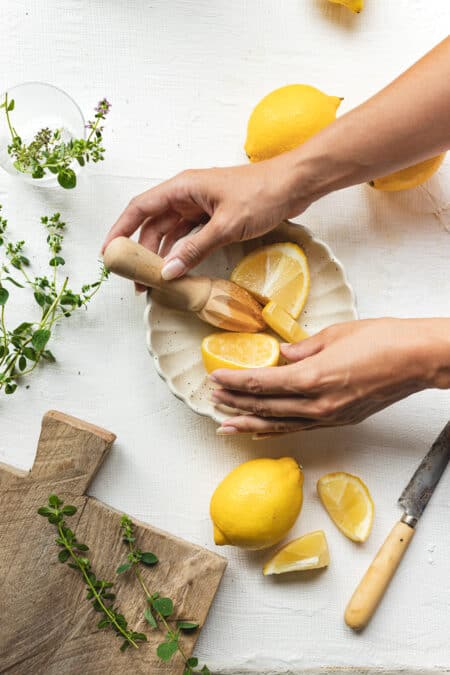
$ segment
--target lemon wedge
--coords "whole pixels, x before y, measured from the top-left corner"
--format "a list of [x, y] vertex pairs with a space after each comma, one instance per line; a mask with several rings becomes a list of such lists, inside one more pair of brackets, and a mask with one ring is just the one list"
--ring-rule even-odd
[[282, 548], [269, 560], [264, 564], [263, 571], [263, 575], [279, 574], [296, 571], [301, 571], [321, 568], [329, 565], [329, 551], [325, 535], [323, 531], [319, 530], [307, 534], [288, 543]]
[[262, 311], [262, 315], [266, 323], [269, 327], [286, 341], [292, 343], [298, 342], [309, 337], [308, 333], [302, 329], [293, 317], [280, 306], [273, 301], [270, 301], [264, 308]]
[[310, 276], [308, 263], [305, 253], [297, 244], [289, 243], [277, 243], [262, 247], [252, 252], [243, 258], [234, 269], [231, 275], [231, 280], [255, 296], [263, 305], [272, 300], [294, 318], [298, 317], [306, 302], [310, 286]]
[[225, 368], [240, 369], [260, 367], [268, 367], [277, 365], [279, 358], [279, 342], [273, 337], [263, 333], [243, 333], [222, 332], [211, 334], [203, 339], [201, 347], [203, 362], [208, 373], [219, 368]]
[[358, 477], [345, 472], [328, 473], [321, 477], [317, 484], [317, 490], [322, 503], [333, 521], [343, 534], [354, 541], [363, 542], [368, 538], [372, 527], [374, 515], [374, 504], [368, 489], [364, 482]]

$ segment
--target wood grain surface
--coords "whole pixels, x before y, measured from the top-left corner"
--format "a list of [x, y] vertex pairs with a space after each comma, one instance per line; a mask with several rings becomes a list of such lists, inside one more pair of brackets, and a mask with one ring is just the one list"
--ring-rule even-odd
[[[162, 673], [174, 675], [183, 671], [182, 662], [178, 655], [164, 665], [154, 652], [163, 635], [150, 629], [142, 617], [146, 600], [132, 575], [115, 576], [115, 568], [127, 556], [120, 532], [120, 513], [84, 493], [104, 460], [115, 438], [113, 433], [53, 410], [44, 416], [35, 462], [30, 472], [22, 472], [5, 464], [0, 465], [0, 538], [2, 549], [0, 560], [0, 615], [3, 621], [0, 636], [0, 673], [11, 675], [76, 675]], [[136, 523], [137, 544], [144, 550], [152, 550], [161, 561], [154, 567], [143, 572], [149, 588], [171, 597], [175, 606], [175, 618], [192, 619], [203, 625], [227, 563], [222, 557], [143, 523]], [[116, 604], [128, 619], [130, 628], [147, 633], [149, 641], [136, 650], [118, 651], [121, 643], [112, 631], [96, 629], [98, 617], [85, 597], [85, 587], [77, 572], [58, 562], [54, 527], [36, 513], [37, 508], [46, 503], [49, 493], [54, 493], [78, 507], [78, 513], [68, 520], [80, 541], [89, 544], [92, 567], [98, 576], [110, 580], [118, 579]], [[198, 635], [198, 631], [182, 638], [186, 654], [191, 654]]]

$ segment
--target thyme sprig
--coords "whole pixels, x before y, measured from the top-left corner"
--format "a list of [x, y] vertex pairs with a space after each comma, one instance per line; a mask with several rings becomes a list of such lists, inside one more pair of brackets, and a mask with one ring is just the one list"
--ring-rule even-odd
[[61, 548], [58, 555], [59, 562], [64, 563], [68, 562], [68, 566], [78, 571], [86, 584], [87, 588], [86, 598], [91, 602], [94, 610], [104, 615], [97, 624], [97, 629], [111, 628], [123, 641], [119, 650], [123, 651], [131, 646], [138, 649], [138, 642], [143, 642], [147, 640], [145, 634], [129, 629], [127, 621], [124, 616], [112, 604], [116, 596], [111, 590], [113, 586], [112, 582], [97, 578], [86, 555], [89, 548], [86, 544], [79, 542], [75, 534], [67, 525], [64, 516], [72, 516], [78, 511], [74, 505], [64, 505], [63, 500], [53, 494], [48, 497], [48, 505], [38, 508], [38, 514], [44, 517], [57, 528], [58, 535], [54, 542]]
[[75, 161], [82, 167], [87, 163], [91, 161], [95, 163], [103, 160], [105, 151], [102, 142], [103, 122], [111, 107], [110, 103], [105, 97], [97, 104], [93, 120], [88, 121], [86, 128], [90, 130], [87, 138], [73, 138], [65, 139], [67, 133], [64, 128], [52, 129], [45, 127], [36, 133], [30, 144], [25, 144], [13, 125], [11, 115], [15, 108], [15, 100], [7, 98], [9, 93], [5, 93], [4, 100], [0, 105], [0, 109], [4, 109], [7, 123], [11, 137], [11, 142], [7, 147], [7, 151], [13, 161], [13, 165], [19, 172], [27, 174], [36, 179], [41, 179], [49, 172], [56, 175], [59, 184], [66, 189], [71, 189], [75, 187], [77, 182], [76, 174], [71, 167]]
[[[47, 347], [55, 326], [60, 321], [71, 316], [75, 310], [88, 305], [108, 275], [106, 268], [102, 265], [98, 278], [95, 282], [83, 285], [78, 293], [70, 288], [68, 276], [59, 279], [58, 268], [65, 266], [65, 259], [61, 256], [66, 223], [62, 221], [59, 213], [42, 217], [41, 222], [45, 229], [48, 249], [50, 256], [48, 263], [51, 274], [36, 277], [29, 273], [30, 261], [25, 252], [25, 240], [13, 242], [8, 239], [8, 221], [2, 216], [0, 204], [0, 253], [3, 248], [4, 259], [0, 261], [0, 390], [7, 394], [13, 394], [21, 380], [32, 372], [41, 361], [55, 362], [55, 358], [51, 350]], [[12, 329], [7, 324], [7, 305], [13, 301], [7, 286], [31, 291], [40, 313], [39, 319], [24, 320]]]
[[194, 657], [187, 657], [179, 641], [182, 632], [189, 632], [198, 628], [198, 623], [181, 620], [176, 622], [176, 629], [172, 628], [168, 622], [169, 617], [174, 613], [173, 601], [166, 597], [161, 597], [159, 593], [150, 591], [141, 573], [140, 565], [152, 566], [158, 563], [158, 557], [150, 552], [144, 552], [137, 546], [131, 519], [125, 513], [120, 520], [124, 543], [128, 546], [128, 553], [126, 561], [117, 568], [116, 572], [120, 574], [132, 570], [145, 596], [147, 605], [144, 611], [144, 617], [151, 627], [165, 632], [165, 639], [157, 646], [157, 653], [162, 661], [169, 661], [175, 653], [179, 652], [184, 662], [184, 668], [183, 675], [193, 675], [197, 673], [204, 675], [211, 675], [206, 664], [198, 671], [198, 659]]

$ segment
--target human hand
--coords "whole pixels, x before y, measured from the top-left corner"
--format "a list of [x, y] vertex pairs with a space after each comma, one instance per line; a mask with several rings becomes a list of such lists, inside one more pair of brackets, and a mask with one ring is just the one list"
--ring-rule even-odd
[[[186, 171], [163, 183], [133, 198], [109, 232], [103, 245], [103, 251], [111, 240], [118, 236], [130, 236], [140, 227], [139, 243], [162, 256], [168, 254], [162, 274], [165, 279], [172, 279], [183, 275], [214, 250], [228, 243], [251, 239], [267, 232], [279, 224], [281, 220], [305, 209], [310, 202], [297, 196], [293, 204], [292, 177], [285, 158], [278, 157], [255, 165]], [[172, 250], [173, 245], [200, 224], [204, 225], [199, 231], [184, 239]]]
[[220, 369], [211, 374], [211, 380], [221, 386], [213, 394], [213, 402], [236, 408], [244, 413], [224, 421], [217, 433], [229, 434], [246, 432], [255, 434], [282, 433], [331, 426], [355, 424], [374, 413], [411, 394], [428, 387], [450, 388], [450, 319], [395, 319], [385, 318], [336, 324], [301, 342], [282, 346], [282, 354], [291, 364], [274, 368], [243, 370]]

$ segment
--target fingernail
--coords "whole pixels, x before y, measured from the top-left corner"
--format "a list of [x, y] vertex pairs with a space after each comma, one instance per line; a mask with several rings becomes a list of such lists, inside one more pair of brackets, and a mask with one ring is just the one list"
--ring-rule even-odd
[[213, 382], [217, 383], [218, 381], [218, 380], [215, 374], [214, 373], [210, 373], [212, 374], [209, 374], [209, 379]]
[[174, 258], [168, 262], [162, 267], [161, 275], [164, 280], [171, 280], [177, 278], [186, 272], [186, 266], [183, 261], [179, 258]]
[[280, 347], [281, 349], [285, 349], [291, 347], [291, 343], [280, 343]]
[[232, 426], [220, 426], [215, 432], [219, 435], [223, 435], [234, 434], [238, 433], [238, 429], [236, 427]]

